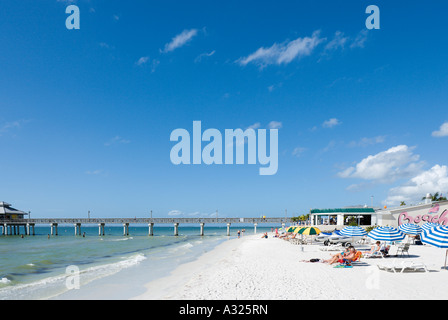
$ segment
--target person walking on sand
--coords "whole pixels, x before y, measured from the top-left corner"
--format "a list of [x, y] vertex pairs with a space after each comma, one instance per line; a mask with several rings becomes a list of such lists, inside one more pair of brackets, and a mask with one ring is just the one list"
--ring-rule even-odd
[[238, 239], [240, 238], [240, 230], [237, 231]]

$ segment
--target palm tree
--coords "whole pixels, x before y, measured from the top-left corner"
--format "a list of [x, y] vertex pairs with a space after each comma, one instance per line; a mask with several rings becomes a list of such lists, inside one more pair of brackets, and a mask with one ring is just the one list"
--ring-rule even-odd
[[406, 205], [405, 201], [401, 201], [400, 204], [400, 206], [406, 206]]
[[[442, 197], [442, 195], [441, 193], [439, 197], [439, 192], [437, 192], [433, 195], [432, 196], [431, 200], [434, 202], [436, 201], [440, 201], [447, 200], [447, 198], [446, 197]], [[422, 200], [425, 200], [426, 199], [426, 195], [425, 197], [422, 197]]]

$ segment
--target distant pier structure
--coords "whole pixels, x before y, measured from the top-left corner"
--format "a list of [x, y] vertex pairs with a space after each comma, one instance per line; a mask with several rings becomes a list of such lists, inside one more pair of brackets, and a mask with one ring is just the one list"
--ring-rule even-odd
[[123, 225], [123, 236], [129, 235], [129, 224], [146, 224], [148, 227], [148, 236], [154, 236], [154, 224], [170, 224], [174, 226], [174, 236], [179, 235], [179, 225], [184, 224], [195, 224], [199, 226], [199, 235], [204, 236], [204, 228], [206, 224], [223, 224], [227, 226], [227, 235], [230, 235], [230, 226], [236, 224], [254, 224], [254, 233], [257, 233], [257, 226], [264, 224], [280, 224], [284, 227], [287, 224], [293, 222], [288, 218], [275, 217], [271, 218], [267, 217], [257, 218], [39, 218], [35, 219], [25, 218], [28, 214], [22, 211], [12, 208], [10, 204], [0, 202], [0, 227], [2, 227], [2, 235], [20, 235], [20, 227], [23, 227], [25, 235], [35, 235], [35, 225], [49, 225], [51, 235], [58, 235], [58, 225], [73, 225], [74, 229], [74, 235], [82, 235], [82, 225], [89, 225], [96, 224], [98, 227], [98, 235], [101, 236], [105, 235], [105, 225]]
[[[19, 210], [12, 207], [11, 204], [1, 201], [0, 204], [0, 223], [2, 227], [2, 235], [20, 235], [20, 227], [23, 227], [25, 234], [29, 234], [31, 224], [27, 224], [28, 219], [25, 219], [25, 217], [28, 213]], [[34, 234], [34, 225], [32, 225], [32, 231]]]

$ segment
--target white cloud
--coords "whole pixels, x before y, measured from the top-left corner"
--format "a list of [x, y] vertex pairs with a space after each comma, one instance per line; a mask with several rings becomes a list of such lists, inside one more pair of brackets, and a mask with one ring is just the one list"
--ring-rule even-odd
[[271, 121], [268, 125], [268, 128], [271, 129], [278, 129], [282, 128], [282, 122], [275, 121]]
[[164, 50], [162, 52], [166, 53], [174, 50], [183, 46], [189, 42], [197, 35], [198, 31], [197, 29], [191, 29], [189, 30], [184, 30], [179, 34], [172, 38], [171, 42], [165, 44]]
[[286, 41], [280, 44], [274, 43], [271, 47], [267, 48], [261, 47], [253, 53], [246, 57], [238, 59], [237, 61], [240, 65], [244, 66], [250, 63], [254, 63], [262, 67], [269, 65], [276, 65], [287, 64], [298, 58], [310, 55], [316, 46], [325, 39], [319, 38], [320, 32], [315, 30], [311, 37], [298, 38], [291, 41]]
[[328, 120], [323, 122], [322, 126], [325, 128], [331, 128], [335, 126], [339, 125], [343, 122], [341, 122], [336, 118], [332, 118]]
[[402, 201], [408, 202], [415, 201], [420, 201], [422, 197], [429, 193], [433, 194], [437, 192], [442, 193], [445, 195], [448, 190], [448, 167], [444, 165], [434, 165], [432, 168], [417, 175], [404, 184], [400, 186], [390, 189], [389, 194], [385, 202], [386, 204], [393, 205], [398, 204]]
[[432, 132], [432, 136], [437, 137], [443, 137], [448, 136], [448, 121], [446, 122], [445, 122], [441, 125], [439, 130], [437, 131]]
[[419, 161], [420, 156], [412, 153], [414, 147], [409, 147], [405, 145], [398, 145], [375, 155], [371, 155], [359, 162], [356, 166], [350, 167], [338, 173], [338, 176], [342, 178], [359, 178], [361, 179], [384, 183], [389, 183], [401, 178], [406, 178], [414, 175], [420, 172], [424, 163]]

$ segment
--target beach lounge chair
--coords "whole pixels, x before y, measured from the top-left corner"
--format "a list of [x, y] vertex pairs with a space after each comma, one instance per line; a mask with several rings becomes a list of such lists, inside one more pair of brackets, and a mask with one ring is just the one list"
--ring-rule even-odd
[[377, 265], [380, 270], [389, 271], [391, 271], [395, 273], [399, 272], [402, 273], [406, 270], [417, 272], [415, 271], [422, 271], [428, 272], [427, 266], [421, 261], [411, 261], [405, 260], [397, 261], [397, 259], [394, 259], [394, 260], [381, 263]]
[[416, 271], [423, 270], [426, 272], [429, 272], [426, 265], [421, 261], [403, 261], [403, 268], [401, 272], [402, 272], [407, 269], [412, 271]]
[[327, 246], [322, 246], [318, 248], [322, 251], [336, 251], [343, 250], [343, 248], [342, 243], [338, 243], [336, 244], [329, 245]]
[[366, 258], [385, 258], [383, 253], [380, 251], [376, 251], [372, 253], [368, 252], [363, 253], [363, 257]]

